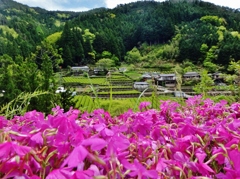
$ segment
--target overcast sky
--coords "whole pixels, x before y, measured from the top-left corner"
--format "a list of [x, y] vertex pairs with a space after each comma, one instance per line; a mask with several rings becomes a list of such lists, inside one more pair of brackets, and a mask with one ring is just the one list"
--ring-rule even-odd
[[[16, 1], [23, 4], [27, 5], [31, 7], [40, 7], [49, 10], [57, 10], [76, 11], [84, 11], [92, 9], [101, 7], [112, 8], [116, 7], [119, 4], [123, 4], [136, 1], [138, 0], [14, 0]], [[203, 0], [206, 1], [211, 2], [215, 4], [223, 6], [227, 6], [235, 9], [240, 8], [240, 0]], [[160, 2], [164, 0], [154, 0]]]

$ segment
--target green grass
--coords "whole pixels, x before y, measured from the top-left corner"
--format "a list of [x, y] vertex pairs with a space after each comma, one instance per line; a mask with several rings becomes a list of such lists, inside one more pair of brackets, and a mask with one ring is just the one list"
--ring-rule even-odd
[[[140, 94], [140, 92], [136, 90], [128, 90], [126, 91], [112, 91], [112, 94], [120, 94], [118, 95], [125, 94]], [[110, 94], [110, 92], [98, 92], [98, 94]]]
[[86, 96], [78, 95], [79, 96], [75, 96], [73, 100], [75, 102], [75, 106], [73, 106], [81, 111], [83, 111], [92, 112], [95, 108], [96, 110], [95, 104], [93, 100], [90, 96]]
[[125, 72], [124, 74], [133, 80], [138, 80], [141, 76], [142, 75], [138, 72], [130, 71], [129, 72]]
[[115, 79], [120, 80], [118, 79], [123, 80], [131, 80], [127, 77], [122, 75], [111, 75], [111, 78], [109, 79]]
[[[125, 89], [123, 88], [129, 89], [127, 88], [132, 88], [132, 86], [112, 86], [112, 89], [116, 88], [116, 89], [121, 88]], [[109, 87], [107, 86], [103, 87], [99, 87], [99, 89], [109, 89]]]

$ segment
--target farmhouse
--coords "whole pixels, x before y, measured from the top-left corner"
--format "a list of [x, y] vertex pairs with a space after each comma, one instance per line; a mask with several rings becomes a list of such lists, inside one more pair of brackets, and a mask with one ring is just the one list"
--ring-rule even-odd
[[133, 84], [134, 89], [137, 89], [139, 91], [143, 91], [149, 87], [149, 84], [146, 82], [134, 82], [134, 86]]
[[141, 77], [146, 80], [147, 79], [152, 79], [152, 76], [148, 73], [144, 73]]
[[126, 72], [127, 70], [127, 68], [125, 67], [120, 67], [119, 70], [119, 72]]
[[184, 74], [183, 77], [184, 80], [195, 80], [193, 79], [198, 80], [201, 78], [201, 77], [199, 73], [197, 72], [188, 72]]
[[212, 78], [215, 79], [223, 79], [223, 74], [218, 72], [216, 72], [212, 74]]
[[94, 70], [94, 74], [97, 75], [104, 73], [104, 69], [100, 67], [95, 67]]
[[171, 87], [175, 87], [176, 83], [176, 75], [174, 74], [160, 74], [158, 78], [155, 78], [155, 85], [156, 83], [158, 87], [159, 85], [162, 86]]
[[156, 72], [154, 72], [150, 75], [154, 78], [155, 78], [159, 77], [160, 73]]
[[151, 72], [153, 73], [144, 73], [142, 76], [142, 78], [149, 79], [151, 79], [159, 77], [160, 74], [156, 72]]
[[224, 77], [222, 73], [216, 72], [212, 74], [211, 73], [212, 78], [214, 81], [214, 82], [216, 85], [224, 83]]
[[87, 66], [73, 66], [75, 67], [71, 67], [71, 70], [74, 72], [82, 72], [80, 71], [85, 72], [89, 72], [89, 67]]

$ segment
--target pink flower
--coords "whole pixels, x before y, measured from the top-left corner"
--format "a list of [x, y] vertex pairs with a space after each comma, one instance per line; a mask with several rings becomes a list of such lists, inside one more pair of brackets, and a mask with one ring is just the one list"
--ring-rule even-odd
[[141, 102], [139, 106], [139, 110], [141, 111], [146, 110], [148, 109], [146, 108], [152, 104], [149, 102]]
[[42, 134], [43, 133], [39, 132], [37, 133], [30, 138], [31, 142], [32, 140], [33, 145], [37, 144], [38, 145], [43, 145], [43, 141]]
[[106, 146], [107, 144], [108, 143], [104, 140], [100, 138], [91, 138], [84, 140], [82, 143], [83, 146], [91, 146], [91, 150], [95, 151], [96, 150], [100, 150]]
[[80, 146], [74, 148], [73, 150], [65, 160], [61, 166], [61, 168], [67, 165], [69, 167], [76, 167], [81, 163], [82, 163], [84, 159], [85, 159], [88, 154], [88, 152], [84, 147], [80, 145]]
[[148, 178], [146, 177], [150, 178], [155, 179], [153, 178], [158, 178], [158, 174], [156, 170], [148, 170], [140, 163], [139, 162], [136, 158], [133, 163], [129, 163], [127, 160], [123, 160], [122, 163], [124, 167], [125, 168], [127, 168], [125, 169], [132, 171], [129, 174], [129, 176], [133, 177], [144, 178]]
[[198, 160], [197, 166], [198, 168], [198, 172], [205, 176], [209, 176], [211, 174], [209, 173], [214, 174], [215, 174], [215, 171], [205, 163], [204, 164], [204, 160], [206, 156], [206, 154], [202, 152], [198, 152], [195, 154]]
[[27, 154], [31, 151], [31, 148], [26, 146], [22, 146], [17, 144], [13, 142], [5, 142], [1, 144], [0, 145], [0, 159], [4, 159], [5, 157], [5, 159], [11, 156], [11, 155], [15, 155], [16, 154], [20, 156], [23, 156]]
[[47, 175], [46, 179], [69, 179], [72, 175], [72, 173], [65, 169], [57, 169], [52, 171]]

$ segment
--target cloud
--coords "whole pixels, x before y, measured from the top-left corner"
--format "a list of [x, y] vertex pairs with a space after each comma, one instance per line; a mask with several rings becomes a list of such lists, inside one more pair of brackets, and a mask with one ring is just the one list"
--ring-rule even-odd
[[[140, 0], [105, 0], [106, 6], [108, 8], [115, 8], [117, 5], [122, 4], [127, 4], [131, 2], [135, 2]], [[165, 0], [156, 0], [154, 1], [158, 1], [161, 2]]]
[[[43, 8], [47, 10], [52, 10], [71, 11], [78, 11], [76, 12], [82, 11], [86, 11], [92, 9], [101, 7], [114, 8], [118, 5], [121, 4], [127, 4], [127, 3], [139, 1], [140, 0], [14, 0], [16, 1], [27, 5], [31, 7], [39, 7]], [[203, 0], [205, 1], [212, 2], [212, 3], [230, 7], [235, 8], [240, 8], [240, 1], [238, 0], [222, 1], [224, 0]], [[154, 0], [160, 2], [165, 1], [163, 0]]]
[[27, 5], [31, 7], [39, 7], [43, 8], [47, 10], [61, 10], [64, 8], [61, 5], [53, 0], [40, 0], [42, 1], [36, 0], [16, 0], [20, 3]]
[[231, 0], [227, 1], [219, 0], [204, 0], [204, 1], [213, 3], [217, 5], [229, 7], [235, 9], [240, 8], [240, 1], [238, 0]]
[[[215, 4], [218, 5], [227, 6], [233, 8], [240, 8], [240, 1], [238, 0], [231, 0], [227, 1], [219, 0], [202, 0], [205, 1], [210, 2]], [[109, 8], [114, 8], [118, 5], [121, 4], [127, 4], [127, 3], [139, 1], [140, 0], [105, 0], [106, 4], [106, 7]], [[161, 2], [165, 0], [156, 0], [154, 1], [158, 1]]]
[[56, 0], [15, 0], [18, 1], [20, 3], [25, 4], [31, 7], [39, 7], [43, 8], [47, 10], [54, 10], [71, 11], [86, 11], [95, 8], [102, 7], [106, 7], [105, 1], [103, 0], [60, 0], [62, 1]]

